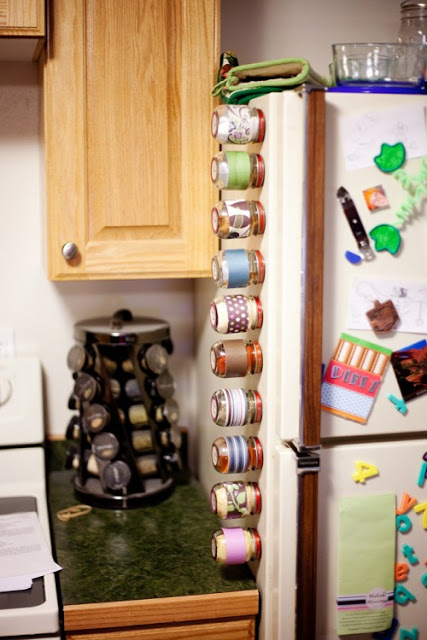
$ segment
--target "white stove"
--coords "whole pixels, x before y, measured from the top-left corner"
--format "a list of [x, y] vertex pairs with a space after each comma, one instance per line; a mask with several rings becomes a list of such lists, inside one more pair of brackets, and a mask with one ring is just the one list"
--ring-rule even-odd
[[[0, 515], [35, 510], [39, 517], [41, 528], [50, 549], [51, 542], [46, 492], [45, 467], [45, 458], [43, 446], [44, 433], [41, 366], [37, 358], [0, 359]], [[35, 579], [30, 589], [0, 593], [0, 638], [11, 639], [19, 635], [19, 640], [60, 640], [58, 599], [54, 574], [49, 574], [43, 577]]]

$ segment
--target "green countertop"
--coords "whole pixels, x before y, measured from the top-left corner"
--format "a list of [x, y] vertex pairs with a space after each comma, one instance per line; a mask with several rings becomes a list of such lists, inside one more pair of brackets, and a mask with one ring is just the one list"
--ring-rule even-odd
[[247, 565], [223, 567], [213, 561], [210, 548], [211, 535], [221, 524], [211, 512], [208, 502], [198, 484], [193, 480], [175, 487], [172, 495], [157, 505], [122, 511], [94, 508], [89, 514], [63, 522], [58, 519], [57, 512], [80, 502], [74, 494], [72, 479], [74, 471], [54, 471], [49, 474], [49, 502], [51, 510], [56, 558], [62, 569], [59, 576], [63, 605], [110, 602], [248, 590], [257, 588]]

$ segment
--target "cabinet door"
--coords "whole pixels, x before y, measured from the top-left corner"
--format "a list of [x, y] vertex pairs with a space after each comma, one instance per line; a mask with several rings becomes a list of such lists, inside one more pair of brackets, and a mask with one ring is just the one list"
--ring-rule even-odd
[[0, 36], [43, 36], [45, 32], [45, 21], [44, 0], [0, 0]]
[[[210, 159], [216, 148], [208, 133], [213, 105], [211, 94], [219, 59], [219, 0], [51, 0], [51, 14], [44, 74], [45, 98], [45, 141], [47, 180], [48, 271], [50, 279], [115, 279], [202, 276], [210, 274], [210, 258], [217, 245], [210, 227], [210, 210], [217, 196], [209, 178]], [[62, 254], [62, 246], [70, 241], [78, 247], [77, 256], [67, 261]]]

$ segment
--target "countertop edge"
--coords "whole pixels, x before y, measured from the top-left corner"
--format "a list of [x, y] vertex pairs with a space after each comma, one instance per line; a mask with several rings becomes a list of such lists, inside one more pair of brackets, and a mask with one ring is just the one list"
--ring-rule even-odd
[[64, 605], [64, 621], [66, 630], [80, 630], [101, 629], [116, 627], [131, 627], [147, 625], [236, 617], [236, 612], [239, 617], [257, 614], [259, 609], [259, 593], [257, 589], [252, 590], [150, 599], [75, 605]]

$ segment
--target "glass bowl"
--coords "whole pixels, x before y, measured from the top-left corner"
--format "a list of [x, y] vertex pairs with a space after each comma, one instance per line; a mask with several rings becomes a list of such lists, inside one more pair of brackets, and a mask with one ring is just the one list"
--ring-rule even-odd
[[335, 83], [342, 86], [356, 85], [368, 85], [414, 87], [419, 86], [424, 83], [426, 74], [426, 48], [421, 44], [373, 43], [338, 43], [332, 45], [333, 57], [333, 71]]

